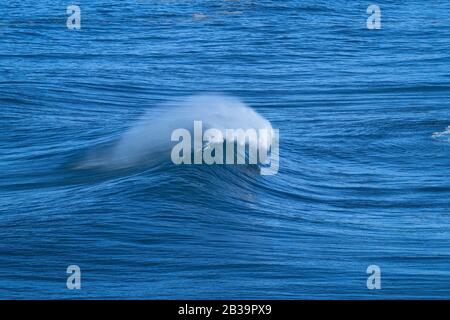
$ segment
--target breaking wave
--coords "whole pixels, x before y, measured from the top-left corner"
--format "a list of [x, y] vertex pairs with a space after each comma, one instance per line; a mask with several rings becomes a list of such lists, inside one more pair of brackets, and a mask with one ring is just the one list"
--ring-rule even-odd
[[[179, 128], [183, 128], [193, 132], [194, 121], [202, 121], [203, 132], [208, 129], [213, 128], [220, 130], [224, 137], [226, 129], [252, 129], [256, 130], [265, 129], [269, 134], [266, 144], [259, 144], [259, 148], [263, 148], [266, 153], [270, 148], [270, 143], [273, 130], [271, 123], [251, 108], [236, 98], [222, 95], [199, 95], [186, 98], [180, 101], [174, 101], [163, 104], [149, 110], [117, 140], [111, 142], [106, 146], [99, 146], [89, 151], [75, 164], [75, 169], [103, 169], [110, 170], [131, 168], [138, 165], [152, 166], [170, 159], [170, 151], [174, 143], [170, 140], [173, 131]], [[210, 143], [219, 143], [212, 138]], [[246, 141], [251, 144], [256, 141]]]

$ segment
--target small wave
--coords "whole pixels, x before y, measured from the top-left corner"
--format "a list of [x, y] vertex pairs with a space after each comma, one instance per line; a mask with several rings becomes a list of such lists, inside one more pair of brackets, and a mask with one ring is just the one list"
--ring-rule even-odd
[[442, 140], [449, 142], [450, 142], [450, 126], [448, 126], [444, 131], [440, 132], [436, 132], [432, 134], [432, 138]]

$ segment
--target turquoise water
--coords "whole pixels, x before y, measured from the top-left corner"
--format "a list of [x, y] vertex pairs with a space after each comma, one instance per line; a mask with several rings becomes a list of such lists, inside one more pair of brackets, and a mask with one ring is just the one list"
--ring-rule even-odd
[[[383, 25], [379, 31], [366, 28], [368, 2], [355, 1], [77, 1], [81, 9], [81, 30], [66, 29], [66, 8], [70, 3], [62, 1], [0, 1], [0, 193], [0, 298], [167, 298], [204, 299], [284, 298], [289, 299], [450, 298], [450, 110], [450, 3], [446, 1], [379, 1]], [[268, 120], [280, 132], [280, 167], [277, 175], [261, 176], [248, 166], [173, 165], [170, 161], [136, 163], [126, 168], [81, 168], [77, 166], [87, 154], [96, 154], [121, 137], [144, 114], [150, 114], [149, 137], [165, 140], [158, 130], [162, 118], [178, 121], [180, 115], [164, 108], [166, 100], [176, 104], [186, 96], [212, 92], [238, 98]], [[77, 264], [81, 269], [81, 290], [66, 289], [66, 267]], [[381, 290], [368, 290], [366, 268], [374, 264], [381, 268]], [[145, 132], [138, 141], [148, 142]]]

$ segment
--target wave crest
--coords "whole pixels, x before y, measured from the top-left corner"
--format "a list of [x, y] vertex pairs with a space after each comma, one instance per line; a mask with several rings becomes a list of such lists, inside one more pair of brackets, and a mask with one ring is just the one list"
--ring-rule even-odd
[[[93, 150], [77, 164], [76, 169], [123, 169], [133, 167], [140, 164], [151, 165], [159, 163], [170, 158], [170, 151], [172, 147], [171, 134], [175, 129], [182, 128], [192, 132], [194, 121], [202, 121], [204, 130], [215, 128], [223, 132], [227, 129], [252, 129], [256, 130], [263, 129], [273, 133], [271, 123], [251, 108], [236, 98], [222, 95], [195, 95], [179, 101], [174, 101], [163, 104], [149, 110], [117, 140], [112, 142], [110, 146]], [[264, 147], [269, 149], [270, 145]]]
[[438, 139], [443, 140], [450, 142], [450, 126], [448, 126], [444, 131], [440, 132], [436, 132], [432, 134], [432, 136], [434, 139]]

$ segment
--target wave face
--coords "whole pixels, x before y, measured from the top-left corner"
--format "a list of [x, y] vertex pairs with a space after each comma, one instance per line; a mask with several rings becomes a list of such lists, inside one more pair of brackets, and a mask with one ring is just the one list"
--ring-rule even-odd
[[[381, 30], [366, 29], [367, 7], [371, 2], [340, 0], [141, 1], [105, 0], [74, 1], [81, 6], [81, 30], [67, 30], [64, 17], [67, 1], [0, 1], [0, 299], [92, 298], [123, 299], [422, 299], [450, 299], [450, 145], [446, 128], [450, 123], [450, 18], [450, 1], [373, 1], [381, 7]], [[271, 127], [280, 131], [278, 174], [270, 176], [260, 175], [260, 165], [174, 165], [170, 158], [172, 128], [192, 126], [193, 120], [203, 120], [207, 127]], [[79, 265], [82, 276], [81, 290], [66, 290], [66, 270], [69, 265]], [[367, 266], [374, 264], [381, 268], [381, 290], [367, 290]], [[224, 95], [201, 95], [218, 91]]]
[[[258, 131], [262, 129], [268, 132], [268, 142], [271, 141], [271, 134], [273, 130], [270, 122], [236, 98], [218, 95], [197, 95], [173, 102], [167, 103], [147, 111], [144, 115], [115, 142], [111, 142], [112, 146], [95, 151], [91, 151], [85, 158], [74, 166], [78, 169], [123, 169], [143, 165], [149, 166], [168, 160], [168, 156], [172, 147], [171, 136], [176, 129], [185, 129], [190, 131], [194, 138], [193, 126], [195, 121], [201, 121], [203, 132], [209, 129], [216, 129], [222, 132], [222, 136], [226, 137], [226, 130], [251, 129]], [[266, 144], [259, 144], [262, 148], [261, 152], [267, 153], [271, 143]], [[250, 139], [247, 144], [258, 144], [258, 142]]]

